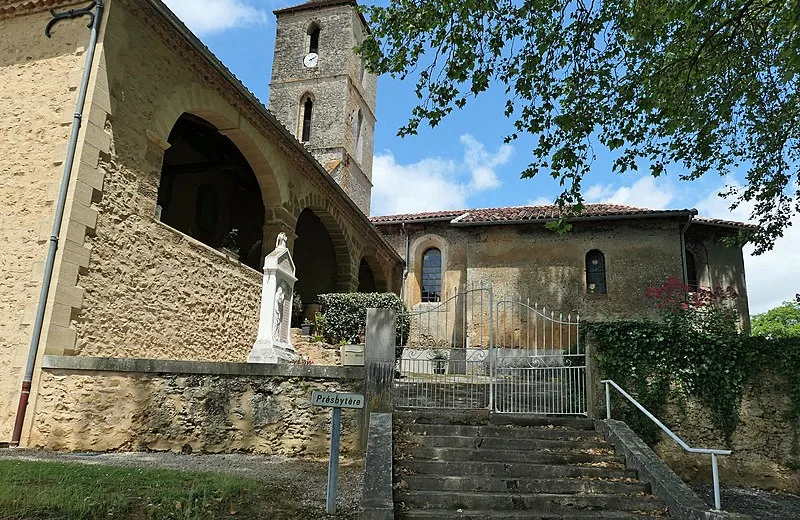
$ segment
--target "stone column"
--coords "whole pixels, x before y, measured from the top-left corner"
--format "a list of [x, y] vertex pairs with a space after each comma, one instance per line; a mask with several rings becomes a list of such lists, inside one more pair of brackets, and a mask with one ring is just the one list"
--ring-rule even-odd
[[369, 430], [368, 419], [372, 413], [393, 413], [393, 400], [395, 361], [395, 347], [396, 311], [392, 309], [367, 309], [365, 348], [365, 388], [366, 408], [364, 412], [365, 421], [362, 439], [366, 440]]

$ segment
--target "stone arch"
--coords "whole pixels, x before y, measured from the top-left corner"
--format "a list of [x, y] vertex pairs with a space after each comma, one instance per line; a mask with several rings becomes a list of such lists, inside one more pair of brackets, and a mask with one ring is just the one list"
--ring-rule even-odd
[[323, 205], [307, 205], [297, 213], [296, 236], [293, 246], [293, 254], [297, 268], [297, 290], [305, 304], [315, 303], [317, 295], [328, 292], [351, 292], [356, 289], [357, 280], [353, 280], [350, 249], [344, 228]]
[[[416, 239], [410, 244], [408, 264], [408, 277], [406, 281], [406, 298], [410, 304], [414, 304], [419, 303], [422, 298], [422, 285], [421, 280], [422, 262], [423, 254], [428, 250], [432, 248], [438, 249], [441, 253], [442, 285], [444, 286], [446, 279], [448, 256], [448, 252], [447, 241], [439, 235], [431, 234], [426, 234]], [[446, 292], [444, 287], [442, 287], [442, 294]]]
[[265, 207], [259, 183], [249, 163], [233, 141], [218, 130], [216, 126], [196, 115], [184, 113], [176, 122], [168, 138], [169, 148], [164, 152], [159, 182], [157, 216], [162, 222], [214, 248], [236, 256], [240, 262], [254, 269], [261, 269], [263, 230]]
[[373, 255], [367, 254], [362, 256], [359, 265], [359, 279], [358, 292], [387, 292], [389, 288], [385, 270], [377, 259]]
[[162, 97], [160, 102], [154, 106], [151, 128], [148, 132], [148, 138], [159, 143], [165, 151], [169, 146], [168, 139], [175, 124], [184, 113], [192, 114], [207, 121], [234, 143], [248, 162], [260, 186], [265, 207], [277, 206], [289, 198], [288, 179], [275, 173], [281, 169], [274, 160], [281, 155], [279, 148], [274, 145], [216, 92], [199, 84], [195, 83], [175, 88], [171, 95]]

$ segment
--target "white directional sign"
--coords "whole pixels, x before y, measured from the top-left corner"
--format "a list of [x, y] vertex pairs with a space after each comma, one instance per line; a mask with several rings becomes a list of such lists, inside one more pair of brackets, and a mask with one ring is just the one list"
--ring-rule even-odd
[[337, 408], [345, 408], [360, 409], [364, 407], [364, 396], [359, 394], [313, 391], [311, 399], [312, 405]]

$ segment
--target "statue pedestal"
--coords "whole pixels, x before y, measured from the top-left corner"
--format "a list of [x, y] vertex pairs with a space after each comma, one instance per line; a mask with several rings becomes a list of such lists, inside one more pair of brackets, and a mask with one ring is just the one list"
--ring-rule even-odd
[[247, 358], [247, 363], [286, 363], [297, 359], [297, 354], [290, 340], [290, 329], [292, 308], [293, 288], [295, 281], [295, 266], [286, 245], [286, 236], [282, 233], [278, 238], [275, 250], [265, 257], [258, 336]]

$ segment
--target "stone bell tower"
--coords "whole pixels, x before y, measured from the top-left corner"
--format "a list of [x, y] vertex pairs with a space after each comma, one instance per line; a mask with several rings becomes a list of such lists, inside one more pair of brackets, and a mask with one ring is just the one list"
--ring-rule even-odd
[[273, 11], [277, 18], [277, 31], [268, 108], [312, 153], [364, 213], [369, 216], [371, 190], [377, 77], [366, 71], [360, 58], [351, 50], [361, 42], [369, 30], [355, 0], [310, 0], [303, 4]]

